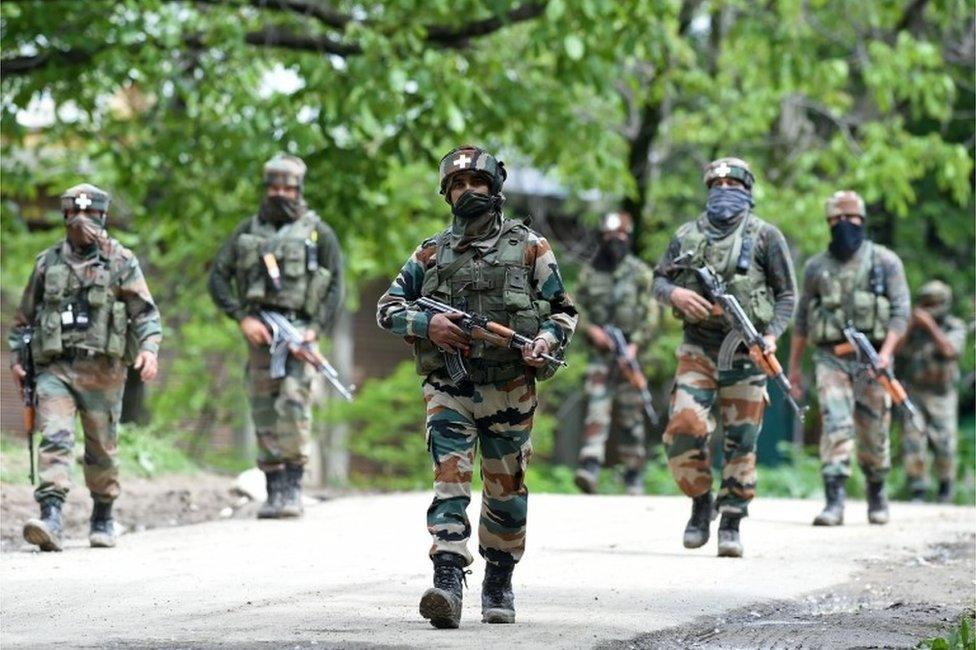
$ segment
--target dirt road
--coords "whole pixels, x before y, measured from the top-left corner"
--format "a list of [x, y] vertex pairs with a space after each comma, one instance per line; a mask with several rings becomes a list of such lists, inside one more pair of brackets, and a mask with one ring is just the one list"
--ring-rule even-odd
[[[0, 554], [3, 596], [0, 632], [3, 647], [66, 647], [203, 648], [293, 648], [410, 646], [583, 648], [641, 637], [640, 647], [657, 647], [649, 634], [757, 604], [789, 601], [850, 581], [870, 563], [922, 561], [935, 545], [961, 545], [971, 557], [976, 509], [894, 504], [890, 526], [876, 527], [866, 524], [863, 503], [849, 503], [848, 524], [836, 530], [809, 526], [819, 504], [812, 501], [758, 499], [742, 529], [747, 555], [743, 560], [716, 559], [714, 541], [698, 551], [684, 551], [679, 542], [689, 503], [684, 499], [533, 495], [531, 499], [529, 549], [514, 578], [519, 622], [512, 626], [489, 626], [479, 623], [479, 588], [484, 569], [480, 560], [472, 567], [461, 630], [436, 632], [417, 616], [416, 603], [431, 579], [424, 519], [428, 494], [346, 497], [311, 507], [303, 521], [228, 520], [178, 528], [163, 528], [125, 536], [116, 550], [92, 550], [81, 540], [72, 541], [62, 554], [37, 554], [16, 549]], [[962, 586], [972, 590], [971, 568]]]

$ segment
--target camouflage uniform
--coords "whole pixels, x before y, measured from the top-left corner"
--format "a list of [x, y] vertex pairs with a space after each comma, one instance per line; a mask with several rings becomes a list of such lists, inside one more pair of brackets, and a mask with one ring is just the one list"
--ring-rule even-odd
[[[724, 438], [722, 479], [717, 504], [719, 512], [745, 516], [756, 489], [756, 445], [767, 401], [766, 378], [743, 349], [734, 356], [732, 368], [720, 372], [717, 365], [719, 347], [731, 330], [722, 318], [712, 317], [700, 322], [678, 314], [684, 321], [684, 339], [676, 353], [678, 362], [664, 441], [671, 473], [684, 493], [694, 499], [710, 493], [712, 482], [708, 440], [717, 427], [714, 409], [718, 408]], [[655, 271], [654, 296], [667, 306], [677, 285], [702, 293], [688, 273], [674, 270], [672, 266], [677, 257], [690, 253], [686, 263], [698, 265], [706, 262], [722, 276], [761, 332], [779, 337], [790, 323], [795, 303], [795, 278], [789, 251], [780, 230], [747, 211], [740, 214], [733, 231], [722, 236], [715, 234], [706, 214], [680, 227]], [[730, 161], [733, 171], [741, 160], [723, 159], [712, 163], [707, 174], [722, 168], [722, 160]]]
[[848, 261], [842, 262], [826, 251], [806, 262], [802, 289], [795, 324], [797, 336], [804, 337], [817, 348], [815, 352], [817, 393], [822, 415], [820, 454], [823, 475], [845, 477], [851, 475], [851, 458], [856, 436], [858, 445], [857, 460], [869, 482], [883, 482], [890, 468], [889, 428], [891, 400], [880, 384], [867, 375], [866, 369], [851, 356], [842, 357], [834, 354], [834, 346], [845, 342], [840, 326], [850, 319], [877, 347], [889, 331], [903, 332], [908, 324], [909, 296], [901, 261], [891, 250], [866, 240]]
[[[525, 365], [519, 351], [498, 349], [474, 340], [468, 363], [472, 378], [455, 385], [444, 368], [443, 354], [427, 339], [430, 315], [411, 304], [422, 296], [431, 296], [458, 307], [481, 313], [529, 337], [544, 337], [552, 350], [562, 349], [569, 341], [577, 321], [576, 309], [565, 291], [552, 250], [547, 241], [519, 221], [503, 218], [499, 212], [487, 235], [458, 251], [452, 243], [451, 227], [420, 244], [378, 302], [377, 319], [379, 326], [412, 342], [427, 406], [426, 436], [433, 463], [435, 496], [426, 516], [433, 543], [429, 554], [452, 553], [461, 557], [465, 566], [473, 561], [467, 545], [471, 530], [467, 515], [475, 451], [479, 445], [482, 453], [483, 502], [479, 528], [479, 553], [492, 565], [513, 566], [524, 552], [528, 491], [523, 480], [532, 451], [530, 436], [536, 401], [536, 375], [546, 376], [547, 367], [537, 370]], [[484, 151], [464, 147], [446, 156], [441, 168], [452, 164], [459, 169], [484, 169]]]
[[[627, 382], [619, 370], [613, 353], [599, 349], [590, 342], [586, 380], [584, 391], [588, 400], [580, 459], [581, 464], [591, 458], [602, 465], [614, 410], [620, 427], [618, 453], [625, 467], [630, 470], [643, 470], [645, 458], [645, 436], [643, 404], [640, 391]], [[580, 330], [585, 332], [588, 326], [614, 324], [621, 328], [628, 342], [637, 346], [638, 354], [646, 348], [653, 332], [655, 310], [651, 288], [653, 277], [651, 269], [634, 255], [626, 255], [613, 271], [601, 271], [588, 264], [581, 270], [575, 297], [580, 313]]]
[[957, 439], [958, 395], [956, 384], [959, 378], [958, 357], [965, 346], [966, 328], [964, 321], [948, 313], [951, 302], [949, 288], [940, 281], [925, 284], [919, 294], [924, 298], [929, 290], [945, 293], [944, 310], [921, 307], [928, 310], [954, 350], [954, 356], [944, 356], [929, 331], [920, 326], [911, 324], [902, 346], [906, 357], [906, 387], [913, 401], [922, 411], [926, 425], [924, 431], [917, 428], [908, 419], [902, 431], [902, 445], [906, 473], [910, 490], [914, 493], [924, 492], [926, 485], [925, 459], [927, 447], [931, 446], [934, 455], [933, 464], [940, 486], [950, 486], [954, 478]]
[[[105, 236], [85, 252], [79, 252], [65, 239], [39, 254], [17, 311], [9, 337], [13, 364], [21, 363], [23, 331], [27, 326], [35, 328], [31, 348], [35, 364], [37, 387], [37, 429], [39, 433], [39, 482], [34, 496], [40, 502], [53, 498], [62, 503], [71, 486], [71, 470], [74, 463], [75, 415], [80, 415], [85, 440], [84, 471], [86, 484], [96, 502], [110, 503], [118, 497], [117, 431], [127, 366], [141, 350], [157, 354], [161, 339], [160, 316], [135, 255], [116, 240]], [[99, 192], [106, 197], [103, 212], [107, 209], [107, 194], [88, 184], [74, 187], [64, 193], [84, 201]]]
[[[210, 292], [215, 304], [228, 316], [238, 322], [262, 309], [281, 312], [301, 331], [312, 330], [318, 335], [328, 334], [334, 324], [342, 298], [342, 255], [334, 230], [299, 199], [298, 213], [290, 218], [276, 221], [263, 211], [244, 219], [235, 229], [214, 258], [209, 284]], [[258, 442], [258, 466], [265, 472], [281, 471], [286, 465], [300, 468], [308, 462], [310, 446], [312, 368], [290, 355], [287, 360], [285, 378], [271, 379], [269, 371], [271, 361], [269, 347], [249, 344], [247, 374], [251, 413]], [[265, 182], [280, 181], [287, 186], [302, 185], [305, 167], [298, 158], [280, 155], [265, 166]], [[269, 253], [273, 254], [280, 269], [281, 289], [275, 288], [263, 257]]]

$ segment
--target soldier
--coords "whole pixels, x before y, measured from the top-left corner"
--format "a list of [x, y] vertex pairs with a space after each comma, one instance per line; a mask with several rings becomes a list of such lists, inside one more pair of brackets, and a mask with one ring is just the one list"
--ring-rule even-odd
[[257, 213], [241, 221], [216, 255], [209, 281], [210, 293], [217, 307], [238, 323], [248, 344], [247, 378], [251, 412], [258, 443], [258, 466], [266, 475], [267, 499], [258, 512], [258, 518], [300, 517], [303, 513], [301, 483], [310, 448], [312, 368], [291, 355], [287, 358], [284, 378], [270, 378], [270, 345], [272, 338], [268, 328], [257, 315], [261, 309], [282, 313], [310, 342], [331, 332], [342, 297], [342, 255], [333, 229], [308, 207], [302, 195], [306, 166], [300, 158], [281, 153], [264, 164], [264, 197]]
[[24, 538], [44, 551], [62, 551], [61, 507], [71, 486], [71, 469], [74, 462], [75, 415], [80, 415], [85, 439], [84, 476], [93, 500], [89, 539], [91, 547], [114, 547], [117, 538], [111, 509], [120, 492], [117, 459], [117, 433], [127, 366], [131, 362], [145, 382], [155, 378], [161, 334], [160, 316], [134, 254], [105, 232], [109, 197], [106, 191], [87, 183], [71, 187], [60, 196], [67, 237], [39, 254], [13, 322], [9, 338], [12, 351], [12, 375], [19, 388], [25, 378], [23, 338], [27, 328], [34, 329], [30, 347], [36, 372], [37, 428], [40, 433], [39, 456], [39, 482], [34, 494], [42, 515], [25, 523]]
[[714, 314], [690, 268], [707, 265], [726, 282], [772, 350], [789, 323], [795, 304], [795, 278], [789, 251], [781, 232], [752, 213], [754, 177], [748, 165], [738, 158], [721, 158], [707, 165], [703, 176], [709, 193], [704, 214], [680, 227], [655, 271], [654, 295], [660, 302], [673, 306], [676, 315], [684, 321], [684, 339], [677, 351], [678, 366], [670, 406], [670, 419], [663, 437], [671, 472], [683, 492], [693, 499], [692, 514], [684, 532], [684, 547], [697, 549], [708, 541], [713, 510], [712, 479], [708, 440], [717, 427], [713, 408], [718, 407], [724, 437], [722, 480], [715, 508], [722, 515], [719, 529], [718, 556], [742, 557], [743, 549], [739, 533], [740, 520], [746, 516], [756, 488], [756, 445], [767, 401], [766, 376], [760, 369], [764, 361], [753, 359], [741, 348], [733, 355], [731, 369], [718, 369], [718, 351], [731, 330], [723, 318]]
[[804, 267], [802, 292], [798, 307], [789, 365], [794, 398], [803, 395], [802, 357], [808, 342], [815, 347], [816, 381], [823, 426], [820, 444], [820, 453], [827, 506], [814, 520], [814, 525], [832, 526], [843, 524], [844, 485], [851, 472], [851, 457], [856, 435], [858, 445], [857, 460], [867, 480], [868, 518], [872, 524], [886, 524], [890, 516], [883, 483], [890, 467], [889, 433], [891, 400], [884, 389], [852, 355], [838, 356], [836, 346], [846, 341], [841, 329], [849, 321], [874, 344], [882, 360], [890, 365], [895, 346], [907, 327], [910, 299], [901, 260], [890, 250], [867, 239], [865, 235], [866, 210], [863, 199], [854, 191], [838, 191], [827, 200], [826, 213], [830, 234], [829, 249], [809, 260]]
[[931, 445], [934, 455], [934, 468], [938, 476], [938, 501], [951, 504], [953, 497], [958, 407], [958, 394], [956, 384], [959, 379], [958, 359], [965, 343], [966, 327], [962, 320], [950, 314], [952, 303], [952, 289], [943, 282], [934, 280], [923, 285], [919, 293], [918, 307], [914, 310], [905, 336], [899, 344], [908, 360], [907, 387], [913, 401], [923, 411], [926, 427], [921, 431], [908, 421], [903, 428], [904, 461], [909, 490], [914, 501], [924, 501], [926, 490], [925, 454], [927, 445]]
[[603, 463], [614, 407], [621, 428], [618, 453], [625, 467], [624, 481], [628, 494], [643, 494], [643, 473], [645, 458], [645, 437], [643, 404], [640, 392], [626, 380], [613, 355], [613, 345], [602, 326], [610, 324], [620, 328], [629, 342], [628, 355], [634, 359], [645, 349], [651, 338], [655, 313], [651, 288], [653, 281], [652, 269], [630, 252], [630, 238], [634, 227], [628, 213], [610, 213], [601, 220], [601, 243], [593, 259], [582, 268], [575, 297], [580, 313], [580, 329], [586, 333], [590, 353], [584, 390], [588, 399], [583, 440], [575, 483], [586, 494], [596, 493], [600, 467]]
[[[419, 612], [437, 628], [457, 628], [460, 622], [464, 568], [473, 562], [467, 543], [471, 530], [467, 515], [476, 446], [482, 448], [481, 474], [484, 484], [479, 534], [479, 552], [487, 562], [482, 591], [483, 622], [510, 623], [516, 618], [510, 577], [524, 550], [528, 491], [523, 480], [532, 451], [530, 435], [536, 403], [535, 380], [549, 377], [555, 370], [539, 356], [564, 349], [574, 330], [578, 315], [564, 288], [549, 242], [520, 222], [502, 217], [504, 165], [483, 149], [464, 145], [449, 152], [439, 163], [439, 189], [453, 213], [453, 225], [422, 243], [414, 252], [378, 303], [377, 318], [379, 326], [411, 341], [426, 403], [426, 438], [433, 463], [435, 496], [427, 512], [427, 525], [434, 541], [429, 553], [434, 566], [434, 586], [422, 596]], [[418, 309], [412, 302], [427, 295], [461, 309], [471, 309], [534, 340], [521, 351], [493, 347], [471, 339], [455, 323], [459, 314], [433, 315]], [[469, 377], [456, 383], [445, 370], [445, 353], [463, 352]]]

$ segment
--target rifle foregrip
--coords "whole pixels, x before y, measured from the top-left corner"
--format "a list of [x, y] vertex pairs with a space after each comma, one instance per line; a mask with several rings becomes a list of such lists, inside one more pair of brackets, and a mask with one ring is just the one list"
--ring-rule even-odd
[[893, 402], [896, 404], [903, 404], [908, 398], [907, 393], [901, 383], [896, 379], [891, 378], [883, 374], [879, 377], [879, 381], [892, 398]]
[[25, 431], [29, 434], [34, 431], [36, 420], [36, 408], [32, 406], [28, 407], [25, 407], [23, 414], [23, 422]]
[[846, 356], [852, 354], [854, 351], [854, 346], [849, 342], [844, 342], [834, 346], [833, 351], [836, 356]]

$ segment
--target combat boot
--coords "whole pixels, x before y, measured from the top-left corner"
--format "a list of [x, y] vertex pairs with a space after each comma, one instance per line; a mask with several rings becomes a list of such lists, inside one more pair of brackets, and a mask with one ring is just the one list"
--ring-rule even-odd
[[601, 463], [595, 458], [585, 458], [580, 463], [579, 467], [576, 472], [574, 480], [575, 485], [585, 494], [596, 494]]
[[817, 515], [813, 522], [814, 526], [835, 526], [842, 525], [843, 521], [846, 477], [840, 476], [824, 476], [824, 488], [826, 501], [826, 505], [821, 513]]
[[515, 623], [514, 596], [511, 585], [511, 581], [514, 565], [508, 566], [498, 565], [488, 562], [486, 568], [482, 589], [482, 622], [489, 623]]
[[911, 503], [920, 504], [926, 502], [926, 489], [923, 487], [914, 487], [910, 488], [911, 500], [910, 498]]
[[94, 500], [90, 524], [89, 542], [91, 547], [96, 548], [107, 548], [114, 547], [116, 543], [115, 524], [112, 515], [113, 501], [108, 501]]
[[285, 518], [294, 518], [303, 516], [303, 509], [301, 485], [304, 471], [302, 465], [286, 465], [284, 473], [285, 477], [283, 483], [281, 502], [280, 517]]
[[698, 548], [706, 544], [710, 536], [710, 522], [714, 519], [713, 512], [713, 493], [709, 491], [704, 494], [693, 498], [692, 513], [684, 531], [683, 544], [685, 548], [693, 549]]
[[718, 557], [742, 557], [744, 550], [740, 539], [739, 526], [742, 516], [738, 514], [728, 513], [723, 513], [721, 517], [718, 533]]
[[23, 536], [27, 542], [39, 546], [41, 551], [62, 551], [62, 533], [61, 510], [63, 501], [59, 498], [54, 496], [43, 499], [40, 503], [41, 515], [39, 519], [31, 519], [24, 525]]
[[258, 511], [257, 518], [261, 519], [270, 518], [280, 518], [283, 504], [283, 484], [286, 479], [284, 470], [265, 471], [267, 491], [267, 498]]
[[466, 584], [464, 558], [458, 554], [443, 552], [431, 556], [434, 568], [433, 586], [423, 594], [419, 607], [420, 614], [436, 628], [459, 628], [462, 609], [462, 583]]
[[950, 481], [941, 481], [939, 482], [937, 499], [939, 503], [946, 504], [951, 504], [954, 500], [954, 496], [953, 483]]
[[867, 487], [868, 515], [868, 519], [871, 524], [887, 524], [889, 520], [889, 509], [884, 487], [884, 481], [878, 482], [868, 482]]
[[623, 477], [626, 493], [627, 494], [633, 496], [644, 495], [644, 476], [642, 470], [638, 469], [627, 469]]

